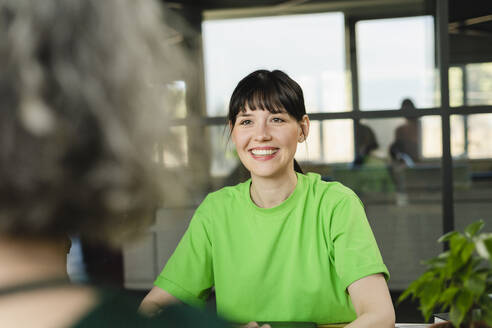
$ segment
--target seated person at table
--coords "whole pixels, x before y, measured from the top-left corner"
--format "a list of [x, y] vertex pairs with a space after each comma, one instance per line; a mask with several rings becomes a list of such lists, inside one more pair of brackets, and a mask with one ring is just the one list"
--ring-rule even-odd
[[231, 321], [241, 323], [250, 322], [298, 321], [321, 323], [337, 323], [352, 322], [346, 327], [394, 327], [394, 310], [386, 282], [389, 275], [383, 262], [360, 200], [351, 190], [336, 182], [323, 182], [318, 174], [304, 174], [294, 159], [298, 143], [304, 142], [309, 132], [309, 121], [304, 105], [303, 92], [297, 83], [281, 71], [257, 70], [239, 82], [231, 97], [228, 117], [231, 136], [242, 164], [249, 170], [251, 177], [248, 181], [209, 194], [196, 211], [185, 234], [140, 307], [140, 311], [151, 314], [171, 302], [179, 300], [201, 306], [214, 286], [218, 313]]
[[73, 235], [114, 246], [146, 229], [152, 221], [154, 208], [161, 197], [150, 162], [154, 132], [163, 133], [152, 127], [158, 113], [162, 112], [162, 98], [149, 84], [165, 80], [171, 66], [165, 62], [170, 54], [162, 43], [164, 27], [157, 3], [150, 1], [90, 0], [0, 0], [0, 140], [0, 327], [106, 327], [223, 327], [219, 320], [184, 307], [172, 307], [152, 320], [137, 313], [138, 301], [118, 292], [86, 285], [71, 284], [67, 276], [66, 259], [68, 235]]

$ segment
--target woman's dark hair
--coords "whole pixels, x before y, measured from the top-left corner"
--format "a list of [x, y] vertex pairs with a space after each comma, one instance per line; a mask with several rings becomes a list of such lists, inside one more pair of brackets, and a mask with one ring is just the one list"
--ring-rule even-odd
[[[240, 81], [234, 90], [232, 94], [229, 106], [228, 121], [231, 127], [231, 133], [234, 126], [239, 112], [245, 112], [247, 108], [251, 110], [267, 110], [272, 113], [277, 113], [285, 111], [299, 122], [301, 121], [306, 112], [304, 101], [303, 92], [299, 84], [292, 79], [285, 73], [279, 70], [267, 71], [269, 70], [258, 70], [251, 73]], [[298, 172], [303, 173], [297, 161], [294, 158], [294, 169]]]
[[153, 210], [160, 200], [160, 190], [150, 161], [158, 121], [162, 121], [160, 115], [167, 108], [156, 85], [165, 83], [169, 68], [176, 66], [176, 57], [170, 58], [168, 46], [161, 41], [167, 30], [163, 24], [158, 3], [151, 1], [86, 0], [80, 1], [50, 0], [37, 1], [17, 0], [13, 1], [0, 1], [0, 117], [0, 235], [28, 238], [55, 238], [77, 233], [81, 238], [114, 243], [118, 243], [144, 229], [153, 219]]

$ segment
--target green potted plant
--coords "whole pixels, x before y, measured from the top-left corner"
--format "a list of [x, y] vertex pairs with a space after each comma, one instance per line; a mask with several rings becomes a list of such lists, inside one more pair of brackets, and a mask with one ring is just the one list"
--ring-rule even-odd
[[479, 233], [485, 224], [481, 220], [467, 226], [463, 234], [455, 231], [445, 234], [437, 242], [449, 242], [449, 250], [443, 252], [436, 257], [424, 262], [428, 269], [404, 291], [397, 301], [399, 303], [410, 296], [414, 299], [418, 299], [420, 304], [419, 308], [427, 322], [434, 312], [449, 312], [450, 321], [433, 325], [432, 327], [476, 328], [481, 327], [492, 328], [492, 233]]

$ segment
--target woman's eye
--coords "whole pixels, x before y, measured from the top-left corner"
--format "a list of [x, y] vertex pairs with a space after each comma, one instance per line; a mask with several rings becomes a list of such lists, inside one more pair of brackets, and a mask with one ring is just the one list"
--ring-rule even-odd
[[272, 121], [275, 123], [281, 123], [286, 121], [281, 118], [277, 117], [273, 118], [272, 117]]
[[238, 124], [243, 125], [248, 125], [252, 123], [252, 121], [250, 120], [243, 120]]

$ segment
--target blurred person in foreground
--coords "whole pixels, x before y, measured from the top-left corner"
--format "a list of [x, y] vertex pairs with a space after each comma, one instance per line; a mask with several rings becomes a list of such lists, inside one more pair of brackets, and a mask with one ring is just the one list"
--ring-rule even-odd
[[153, 211], [160, 199], [160, 189], [150, 163], [152, 146], [158, 123], [162, 138], [167, 131], [165, 124], [165, 105], [153, 84], [165, 83], [171, 76], [170, 69], [176, 67], [176, 58], [163, 40], [165, 30], [158, 6], [153, 1], [91, 0], [11, 0], [0, 0], [0, 150], [0, 327], [221, 327], [221, 323], [211, 316], [181, 306], [168, 308], [153, 320], [142, 317], [136, 313], [137, 302], [115, 292], [86, 285], [70, 284], [66, 274], [66, 242], [68, 234], [116, 246], [143, 231], [153, 218]]

